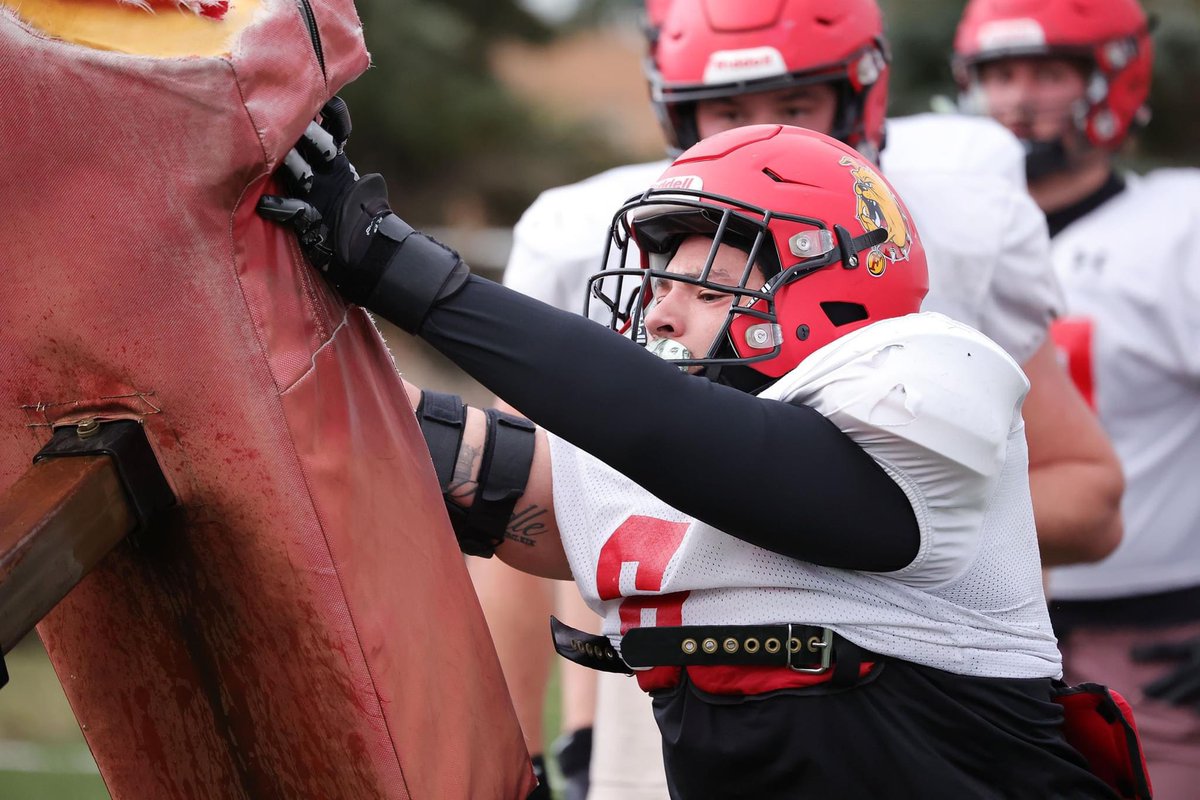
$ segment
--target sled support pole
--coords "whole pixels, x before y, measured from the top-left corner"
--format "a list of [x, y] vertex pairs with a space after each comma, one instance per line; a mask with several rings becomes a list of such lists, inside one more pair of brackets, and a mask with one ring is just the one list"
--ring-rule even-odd
[[0, 687], [8, 680], [2, 658], [88, 574], [118, 542], [137, 529], [149, 527], [156, 515], [175, 501], [138, 421], [98, 422], [88, 419], [76, 425], [60, 427], [24, 474], [0, 496]]

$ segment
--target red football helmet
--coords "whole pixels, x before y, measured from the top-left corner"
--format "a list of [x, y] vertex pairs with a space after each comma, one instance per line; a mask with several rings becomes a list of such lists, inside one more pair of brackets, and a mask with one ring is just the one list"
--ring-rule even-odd
[[965, 10], [956, 33], [954, 67], [957, 80], [967, 96], [977, 95], [977, 68], [980, 64], [1009, 57], [1032, 56], [1054, 56], [1081, 58], [1093, 68], [1081, 114], [1076, 115], [1078, 129], [1092, 145], [1112, 150], [1119, 147], [1134, 127], [1149, 120], [1146, 103], [1150, 86], [1153, 54], [1146, 15], [1137, 0], [971, 0]]
[[[615, 265], [591, 277], [588, 303], [598, 300], [611, 310], [611, 328], [647, 344], [644, 316], [652, 301], [651, 286], [660, 280], [676, 280], [733, 296], [728, 318], [706, 355], [670, 359], [681, 367], [704, 366], [708, 377], [722, 381], [722, 368], [742, 364], [754, 371], [758, 385], [786, 374], [813, 351], [871, 322], [916, 312], [928, 288], [926, 257], [909, 213], [890, 186], [858, 151], [822, 134], [791, 126], [757, 125], [730, 130], [705, 139], [682, 154], [646, 193], [627, 202], [614, 218], [609, 243], [621, 256], [603, 263]], [[683, 240], [696, 235], [714, 239], [707, 263], [697, 277], [667, 271], [668, 263]], [[746, 263], [738, 283], [720, 282], [709, 273], [720, 245], [731, 245], [746, 253]], [[629, 268], [625, 262], [632, 250], [640, 251], [640, 268]], [[766, 277], [765, 285], [750, 282], [753, 265]], [[741, 377], [734, 385], [751, 389]]]
[[657, 29], [661, 27], [674, 0], [645, 0], [644, 8], [644, 12], [646, 23], [651, 29]]
[[672, 153], [690, 147], [698, 140], [694, 111], [696, 102], [819, 82], [831, 82], [839, 92], [839, 107], [833, 135], [876, 161], [883, 144], [888, 75], [888, 54], [883, 37], [881, 12], [874, 0], [674, 0], [666, 8], [660, 3], [654, 8], [658, 21], [645, 64], [653, 104]]

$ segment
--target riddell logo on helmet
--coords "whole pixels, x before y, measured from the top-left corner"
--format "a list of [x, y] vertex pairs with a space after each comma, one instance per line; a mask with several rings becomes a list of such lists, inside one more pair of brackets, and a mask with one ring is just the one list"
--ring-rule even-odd
[[746, 80], [783, 74], [787, 72], [786, 64], [781, 53], [773, 47], [761, 47], [739, 50], [717, 51], [710, 55], [702, 80], [706, 84], [719, 84], [739, 80]]
[[993, 21], [980, 26], [978, 37], [978, 46], [980, 50], [987, 51], [1045, 46], [1046, 41], [1045, 32], [1036, 20], [1029, 18], [1019, 18]]
[[652, 188], [657, 191], [668, 190], [684, 190], [699, 191], [703, 189], [703, 181], [699, 176], [686, 175], [664, 178], [655, 183]]

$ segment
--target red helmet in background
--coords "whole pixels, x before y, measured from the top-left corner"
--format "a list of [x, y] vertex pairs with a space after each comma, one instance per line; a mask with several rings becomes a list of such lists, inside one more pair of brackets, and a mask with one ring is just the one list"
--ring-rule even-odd
[[1134, 128], [1150, 119], [1146, 103], [1150, 88], [1153, 54], [1146, 15], [1137, 0], [971, 0], [965, 10], [956, 33], [954, 67], [959, 86], [969, 94], [977, 93], [977, 66], [1009, 57], [1054, 56], [1083, 59], [1092, 69], [1082, 111], [1076, 115], [1078, 129], [1094, 147], [1116, 150]]
[[648, 26], [655, 29], [660, 28], [665, 20], [673, 0], [645, 0], [644, 7], [645, 20]]
[[695, 103], [701, 100], [722, 98], [812, 83], [832, 83], [838, 91], [839, 105], [833, 136], [862, 151], [873, 162], [883, 146], [888, 74], [888, 55], [883, 36], [881, 11], [874, 0], [662, 0], [654, 4], [653, 16], [659, 20], [645, 64], [653, 104], [670, 148], [675, 153], [696, 143]]
[[[926, 256], [906, 207], [863, 155], [840, 142], [804, 128], [756, 124], [711, 136], [683, 153], [646, 193], [628, 202], [614, 218], [609, 247], [619, 249], [621, 257], [603, 262], [617, 265], [591, 277], [589, 303], [596, 298], [612, 311], [611, 327], [647, 344], [644, 317], [655, 280], [678, 280], [734, 297], [726, 323], [706, 355], [670, 359], [682, 367], [703, 366], [714, 380], [729, 366], [745, 366], [757, 376], [757, 387], [788, 372], [818, 348], [873, 322], [917, 312], [928, 288]], [[713, 239], [709, 268], [719, 245], [732, 245], [748, 255], [740, 283], [718, 282], [706, 267], [698, 277], [665, 271], [680, 242], [694, 235]], [[625, 263], [630, 250], [641, 251], [639, 269]], [[750, 266], [757, 266], [766, 280], [765, 286], [752, 280]], [[757, 388], [741, 380], [723, 380], [743, 388]]]

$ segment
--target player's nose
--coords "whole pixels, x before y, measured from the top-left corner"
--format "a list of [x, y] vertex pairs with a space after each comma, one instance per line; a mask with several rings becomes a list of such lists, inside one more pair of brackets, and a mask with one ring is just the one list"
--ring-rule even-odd
[[1003, 88], [1002, 93], [1011, 104], [1021, 107], [1029, 105], [1035, 98], [1037, 87], [1037, 81], [1036, 76], [1032, 70], [1021, 67], [1014, 69], [1009, 79]]
[[645, 317], [645, 325], [648, 332], [655, 338], [677, 338], [683, 334], [685, 326], [684, 319], [685, 315], [681, 313], [680, 303], [671, 297], [676, 293], [668, 292], [663, 298], [654, 301], [647, 310]]

